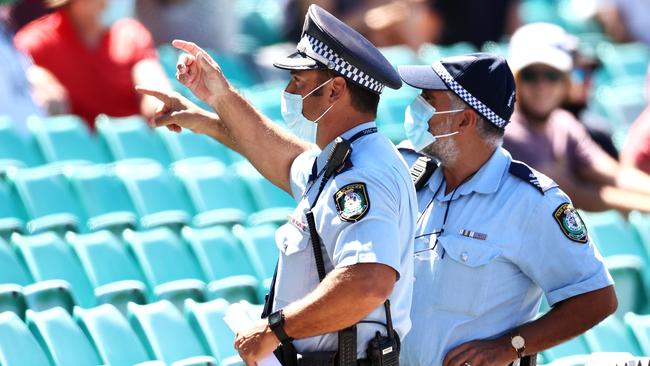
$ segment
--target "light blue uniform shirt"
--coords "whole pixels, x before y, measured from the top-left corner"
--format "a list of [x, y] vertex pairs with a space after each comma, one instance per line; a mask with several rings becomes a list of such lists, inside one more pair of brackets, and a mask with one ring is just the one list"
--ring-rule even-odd
[[[532, 184], [508, 172], [513, 159], [505, 149], [499, 147], [488, 161], [469, 179], [452, 192], [447, 193], [442, 169], [437, 169], [423, 188], [418, 192], [419, 216], [415, 244], [415, 260], [414, 295], [411, 316], [414, 326], [404, 341], [401, 358], [404, 365], [441, 365], [446, 354], [457, 346], [473, 340], [494, 338], [536, 317], [543, 293], [551, 306], [570, 297], [609, 286], [614, 283], [603, 263], [600, 253], [587, 237], [583, 243], [569, 239], [554, 215], [570, 199], [549, 178], [537, 172], [533, 173], [544, 193]], [[415, 154], [406, 152], [405, 158], [410, 164], [416, 159]], [[447, 218], [443, 225], [446, 210]]]
[[[391, 308], [394, 327], [402, 338], [412, 326], [409, 317], [412, 296], [413, 274], [413, 242], [417, 209], [416, 196], [406, 164], [390, 141], [378, 132], [357, 138], [352, 144], [351, 168], [340, 173], [328, 181], [313, 210], [316, 226], [321, 240], [326, 271], [362, 263], [381, 263], [394, 269], [400, 275], [390, 296]], [[312, 184], [309, 180], [315, 159], [317, 159], [317, 173], [323, 169], [333, 145], [334, 141], [322, 150], [310, 150], [298, 156], [291, 166], [291, 188], [298, 205], [287, 223], [278, 229], [276, 239], [280, 254], [274, 302], [274, 311], [303, 298], [318, 286], [319, 280], [305, 214], [311, 206], [318, 192], [322, 175]], [[298, 352], [337, 350], [337, 333], [293, 341]], [[374, 324], [362, 323], [357, 326], [358, 357], [364, 358], [368, 342], [377, 330], [386, 335], [385, 327]], [[364, 209], [363, 201], [357, 201], [364, 193], [358, 189], [343, 195], [337, 193], [350, 184], [364, 184], [368, 203]], [[375, 127], [375, 122], [367, 122], [342, 134], [342, 138], [349, 139], [358, 132]], [[383, 304], [370, 313], [365, 319], [385, 323], [385, 314]], [[337, 195], [340, 203], [344, 202], [349, 211], [341, 214], [337, 205]], [[362, 212], [363, 216], [356, 222], [344, 220]]]

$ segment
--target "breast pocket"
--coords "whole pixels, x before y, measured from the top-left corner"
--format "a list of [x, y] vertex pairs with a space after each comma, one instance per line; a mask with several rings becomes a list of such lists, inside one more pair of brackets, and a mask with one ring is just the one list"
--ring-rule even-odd
[[493, 243], [457, 236], [439, 237], [440, 251], [445, 250], [435, 262], [433, 288], [433, 308], [440, 310], [464, 314], [470, 316], [475, 316], [481, 313], [481, 309], [489, 293], [489, 289], [493, 279], [496, 275], [493, 270], [493, 264], [502, 253], [502, 249]]
[[309, 292], [318, 284], [318, 277], [315, 269], [309, 233], [301, 229], [290, 223], [287, 223], [279, 228], [276, 232], [276, 244], [280, 252], [280, 259], [276, 284], [275, 297], [278, 307], [282, 307], [305, 296]]

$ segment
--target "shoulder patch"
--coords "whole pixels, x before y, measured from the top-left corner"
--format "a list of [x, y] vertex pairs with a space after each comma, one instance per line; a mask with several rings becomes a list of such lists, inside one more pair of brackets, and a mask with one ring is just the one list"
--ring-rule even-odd
[[345, 186], [338, 190], [333, 196], [338, 213], [341, 220], [349, 222], [357, 222], [365, 216], [369, 209], [370, 203], [365, 183], [359, 183], [352, 183]]
[[588, 235], [586, 227], [583, 221], [575, 208], [569, 203], [563, 203], [554, 211], [553, 216], [562, 231], [567, 238], [575, 242], [583, 244], [588, 242]]
[[552, 188], [558, 185], [555, 182], [545, 175], [540, 173], [533, 169], [529, 166], [521, 161], [513, 160], [510, 165], [509, 169], [509, 173], [518, 178], [530, 184], [538, 190], [542, 195], [551, 188]]

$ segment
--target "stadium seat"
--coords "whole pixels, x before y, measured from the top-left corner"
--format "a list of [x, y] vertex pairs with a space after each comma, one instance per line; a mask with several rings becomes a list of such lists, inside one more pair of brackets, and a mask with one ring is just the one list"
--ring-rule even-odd
[[71, 313], [75, 304], [72, 292], [71, 286], [67, 281], [61, 280], [49, 280], [34, 283], [23, 287], [23, 293], [25, 300], [28, 309], [35, 311], [41, 311], [57, 307], [62, 308]]
[[185, 298], [191, 298], [202, 302], [205, 298], [205, 284], [197, 263], [188, 247], [179, 240], [178, 236], [171, 230], [163, 227], [146, 231], [126, 231], [124, 237], [138, 261], [146, 279], [156, 298], [169, 300], [181, 308]]
[[640, 78], [641, 80], [645, 77], [650, 59], [650, 51], [646, 45], [639, 43], [633, 43], [619, 44], [607, 42], [601, 42], [596, 49], [596, 54], [602, 63], [604, 71], [611, 76], [612, 80], [632, 77]]
[[[110, 303], [116, 306], [125, 313], [126, 307], [126, 302], [131, 301], [138, 303], [145, 303], [147, 290], [145, 284], [144, 278], [135, 261], [125, 246], [115, 235], [108, 231], [99, 231], [91, 234], [74, 234], [70, 233], [65, 237], [74, 249], [90, 281], [94, 288], [98, 303]], [[131, 290], [121, 293], [120, 298], [109, 298], [115, 293], [105, 289], [120, 285]]]
[[419, 59], [417, 55], [410, 47], [402, 45], [397, 46], [383, 47], [379, 49], [385, 58], [395, 67], [402, 65], [415, 65], [423, 63]]
[[6, 284], [2, 283], [4, 284], [0, 284], [0, 313], [7, 311], [13, 312], [20, 317], [24, 317], [25, 312], [27, 308], [26, 301], [24, 295], [22, 291], [22, 286], [14, 284]]
[[24, 227], [24, 218], [20, 210], [19, 202], [11, 190], [2, 182], [0, 182], [0, 238], [8, 239], [13, 232], [22, 232]]
[[394, 143], [398, 143], [406, 138], [405, 131], [403, 126], [406, 107], [409, 106], [419, 93], [418, 89], [405, 85], [398, 90], [386, 89], [382, 95], [378, 106], [377, 121], [377, 126], [379, 131], [391, 139]]
[[146, 158], [155, 160], [166, 166], [171, 161], [159, 137], [155, 134], [142, 117], [136, 116], [121, 118], [112, 118], [101, 114], [96, 120], [96, 127], [101, 140], [105, 145], [115, 161], [126, 159], [139, 158]]
[[60, 307], [56, 307], [51, 309], [39, 312], [35, 312], [31, 310], [27, 310], [27, 323], [30, 329], [43, 348], [47, 349], [51, 363], [56, 366], [78, 366], [100, 365], [101, 361], [93, 347], [82, 331], [75, 322], [70, 314]]
[[84, 121], [80, 117], [69, 115], [63, 116], [54, 116], [46, 118], [32, 117], [28, 120], [28, 126], [45, 160], [50, 163], [66, 161], [88, 161], [94, 163], [104, 163], [108, 161], [106, 154], [91, 135]]
[[199, 227], [218, 224], [233, 224], [246, 222], [247, 216], [255, 210], [251, 197], [242, 180], [235, 174], [218, 161], [208, 158], [199, 158], [186, 160], [172, 164], [172, 170], [182, 183], [197, 213], [193, 221], [194, 226]]
[[115, 170], [117, 175], [124, 184], [140, 218], [140, 227], [149, 228], [165, 225], [176, 227], [190, 223], [190, 208], [181, 186], [159, 163], [150, 160], [141, 159], [124, 161], [116, 164]]
[[281, 80], [256, 85], [242, 91], [242, 93], [249, 102], [265, 116], [274, 121], [284, 121], [281, 112], [281, 96], [288, 82]]
[[627, 352], [637, 356], [642, 356], [640, 347], [632, 332], [618, 316], [610, 316], [585, 333], [584, 337], [589, 348], [593, 352]]
[[204, 303], [198, 303], [188, 298], [185, 304], [186, 314], [190, 325], [193, 329], [195, 333], [199, 335], [206, 349], [210, 350], [211, 354], [220, 360], [222, 365], [225, 363], [230, 364], [241, 360], [233, 345], [235, 335], [225, 322], [224, 319], [229, 303], [222, 299], [218, 299]]
[[642, 355], [650, 355], [650, 315], [639, 315], [632, 313], [626, 314], [624, 319], [627, 326], [631, 329], [641, 348]]
[[625, 138], [629, 127], [637, 118], [645, 108], [647, 104], [647, 94], [643, 82], [643, 78], [624, 81], [619, 81], [597, 87], [593, 93], [593, 99], [590, 103], [590, 108], [597, 113], [603, 116], [612, 130], [614, 142], [620, 147]]
[[638, 256], [632, 255], [616, 255], [605, 258], [605, 263], [609, 272], [614, 280], [616, 294], [618, 301], [618, 307], [616, 313], [621, 319], [627, 312], [647, 313], [649, 310], [649, 304], [650, 296], [644, 285], [643, 280], [644, 267], [643, 262]]
[[629, 221], [632, 225], [641, 239], [641, 240], [644, 245], [645, 251], [650, 258], [650, 215], [637, 212], [632, 212], [629, 216]]
[[36, 168], [20, 170], [9, 176], [28, 216], [27, 229], [29, 233], [37, 233], [49, 230], [55, 230], [62, 232], [69, 230], [83, 230], [83, 221], [80, 208], [72, 193], [68, 184], [59, 168], [46, 166]]
[[428, 43], [421, 46], [418, 52], [421, 63], [430, 64], [442, 58], [461, 55], [476, 52], [478, 51], [471, 43], [460, 42], [450, 45], [442, 46]]
[[231, 84], [237, 88], [247, 88], [259, 84], [261, 80], [256, 72], [250, 59], [244, 55], [232, 53], [222, 53], [215, 50], [206, 50], [220, 66], [225, 76]]
[[587, 355], [591, 353], [586, 342], [583, 336], [579, 336], [545, 351], [542, 353], [545, 361], [552, 362], [568, 356], [583, 355]]
[[227, 147], [213, 139], [205, 135], [196, 134], [184, 128], [181, 133], [172, 132], [165, 128], [157, 128], [156, 131], [162, 140], [169, 154], [174, 161], [180, 161], [184, 159], [200, 157], [212, 157], [225, 163], [229, 162]]
[[[263, 282], [265, 290], [268, 290], [275, 268], [278, 259], [279, 253], [275, 240], [275, 233], [277, 226], [270, 224], [267, 224], [258, 226], [245, 228], [241, 226], [235, 226], [232, 231], [242, 243], [250, 261], [253, 265], [257, 273], [259, 279]], [[263, 296], [265, 292], [261, 294]]]
[[291, 195], [274, 185], [260, 174], [248, 161], [236, 163], [234, 167], [238, 175], [243, 179], [250, 191], [259, 211], [249, 218], [249, 223], [255, 225], [269, 222], [272, 223], [282, 223], [286, 222], [287, 215], [292, 212], [296, 205], [296, 203]]
[[9, 117], [4, 116], [0, 116], [0, 175], [13, 168], [32, 167], [36, 166], [42, 163], [42, 159], [38, 154], [35, 148], [24, 140], [15, 128]]
[[11, 312], [2, 312], [0, 315], [0, 364], [4, 366], [22, 366], [26, 365], [33, 366], [51, 366], [48, 357], [28, 328], [18, 316]]
[[104, 364], [114, 366], [131, 366], [138, 363], [149, 361], [150, 359], [144, 347], [123, 314], [111, 305], [106, 304], [90, 309], [83, 309], [75, 307], [74, 312], [74, 316], [81, 329], [83, 330], [99, 354]]
[[189, 243], [197, 258], [200, 266], [209, 281], [209, 291], [212, 298], [223, 298], [231, 302], [246, 300], [257, 304], [262, 298], [258, 298], [259, 282], [255, 271], [242, 245], [226, 227], [215, 226], [210, 228], [198, 229], [184, 228], [182, 232], [183, 238]]
[[18, 258], [8, 242], [1, 238], [0, 239], [0, 284], [15, 284], [23, 286], [32, 283], [32, 280], [23, 263]]
[[137, 217], [129, 196], [123, 184], [107, 165], [92, 165], [90, 166], [76, 166], [68, 170], [66, 174], [74, 192], [88, 219], [87, 226], [90, 231], [109, 229], [117, 233], [127, 228], [135, 228], [138, 223]]
[[[169, 301], [165, 300], [146, 305], [129, 304], [129, 318], [131, 325], [147, 350], [151, 358], [157, 359], [169, 364], [189, 358], [210, 356], [209, 354], [190, 327], [180, 311]], [[207, 357], [214, 365], [218, 364], [215, 359]]]
[[52, 232], [47, 232], [41, 234], [30, 236], [26, 236], [14, 235], [13, 242], [17, 248], [32, 276], [35, 281], [60, 280], [66, 281], [70, 285], [74, 298], [78, 304], [85, 307], [89, 307], [94, 305], [95, 301], [92, 287], [81, 266], [70, 247], [65, 244], [62, 239]]

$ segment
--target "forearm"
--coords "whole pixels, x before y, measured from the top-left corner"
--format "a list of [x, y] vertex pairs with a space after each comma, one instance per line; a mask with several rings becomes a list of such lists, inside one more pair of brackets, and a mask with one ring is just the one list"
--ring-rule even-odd
[[[557, 304], [546, 315], [517, 329], [526, 342], [525, 354], [529, 355], [538, 353], [578, 336], [597, 324], [615, 311], [617, 305], [613, 285], [601, 289], [573, 297]], [[503, 342], [509, 345], [510, 335], [506, 335]]]
[[396, 278], [394, 270], [381, 264], [355, 264], [357, 265], [333, 270], [314, 291], [304, 298], [284, 308], [285, 322], [285, 330], [290, 337], [297, 338], [304, 338], [334, 332], [356, 324], [386, 300], [392, 290]]
[[644, 194], [650, 195], [650, 176], [639, 170], [633, 167], [629, 166], [622, 166], [619, 171], [619, 175], [617, 177], [616, 185], [620, 188]]
[[261, 114], [233, 89], [229, 88], [222, 93], [211, 105], [218, 114], [223, 125], [228, 132], [235, 149], [247, 158], [256, 168], [263, 175], [276, 185], [288, 192], [291, 191], [289, 179], [291, 164], [299, 154], [310, 148], [309, 144], [303, 142], [284, 130]]

